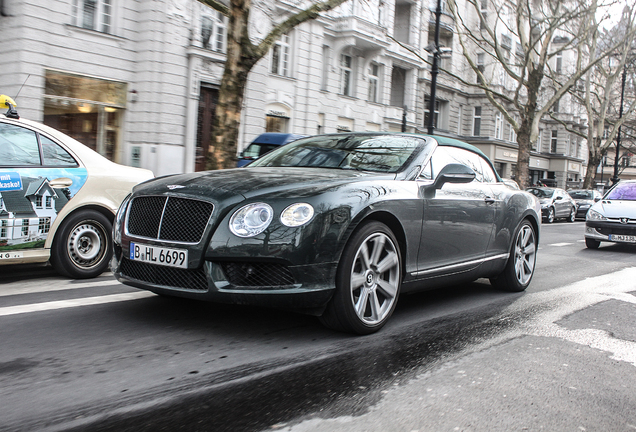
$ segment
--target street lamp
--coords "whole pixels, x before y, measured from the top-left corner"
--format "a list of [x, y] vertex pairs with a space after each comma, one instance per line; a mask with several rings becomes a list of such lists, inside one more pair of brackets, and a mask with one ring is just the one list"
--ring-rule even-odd
[[[612, 184], [616, 184], [619, 180], [618, 175], [618, 167], [620, 147], [622, 125], [619, 126], [616, 140], [616, 152], [614, 160], [614, 168], [613, 177], [611, 178]], [[623, 113], [624, 92], [625, 90], [626, 76], [627, 64], [623, 68], [621, 88], [621, 92], [619, 112], [619, 121], [621, 120]]]
[[439, 40], [441, 9], [441, 0], [436, 0], [435, 21], [434, 46], [432, 47], [433, 59], [431, 74], [431, 85], [429, 101], [429, 115], [427, 129], [428, 127], [428, 134], [431, 135], [434, 133], [434, 113], [436, 98], [436, 83], [439, 70], [438, 66], [440, 54]]

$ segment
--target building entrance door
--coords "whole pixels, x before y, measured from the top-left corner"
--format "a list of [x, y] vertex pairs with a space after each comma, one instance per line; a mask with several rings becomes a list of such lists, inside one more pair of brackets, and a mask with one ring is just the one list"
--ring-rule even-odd
[[202, 171], [206, 169], [206, 163], [209, 151], [209, 148], [213, 134], [214, 123], [216, 106], [218, 101], [218, 89], [210, 87], [202, 86], [200, 90], [197, 125], [196, 151], [195, 158], [195, 171]]

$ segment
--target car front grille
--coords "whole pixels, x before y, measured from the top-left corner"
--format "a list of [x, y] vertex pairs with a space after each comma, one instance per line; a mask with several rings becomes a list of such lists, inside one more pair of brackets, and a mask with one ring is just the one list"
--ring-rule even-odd
[[263, 289], [285, 287], [289, 287], [295, 284], [295, 280], [288, 267], [280, 264], [272, 263], [252, 263], [230, 262], [219, 263], [229, 283], [235, 287], [239, 288]]
[[202, 201], [176, 197], [154, 196], [133, 198], [127, 222], [127, 232], [131, 235], [145, 238], [192, 243], [198, 243], [202, 237], [213, 210], [213, 204]]
[[596, 231], [604, 235], [636, 235], [636, 224], [624, 225], [617, 224], [614, 226], [609, 226], [605, 224], [601, 227], [596, 227]]
[[208, 291], [208, 284], [205, 272], [202, 268], [198, 269], [184, 269], [154, 265], [130, 260], [124, 257], [121, 262], [120, 271], [122, 275], [128, 278], [154, 285], [202, 291]]

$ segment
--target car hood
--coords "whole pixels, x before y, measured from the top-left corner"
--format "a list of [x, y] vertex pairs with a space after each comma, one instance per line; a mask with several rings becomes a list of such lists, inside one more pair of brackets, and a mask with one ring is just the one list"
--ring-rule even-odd
[[584, 199], [575, 199], [574, 201], [579, 205], [592, 205], [596, 202], [594, 200]]
[[319, 192], [358, 180], [379, 179], [394, 179], [396, 174], [381, 174], [344, 170], [313, 168], [281, 167], [272, 168], [268, 167], [256, 167], [252, 168], [241, 168], [183, 174], [161, 177], [137, 186], [135, 193], [159, 195], [168, 193], [193, 197], [205, 198], [220, 201], [239, 195], [246, 199], [264, 195], [272, 195], [282, 197], [293, 194], [293, 196], [314, 195]]
[[603, 200], [596, 203], [592, 208], [608, 218], [617, 218], [626, 217], [632, 219], [636, 219], [636, 201], [618, 200]]

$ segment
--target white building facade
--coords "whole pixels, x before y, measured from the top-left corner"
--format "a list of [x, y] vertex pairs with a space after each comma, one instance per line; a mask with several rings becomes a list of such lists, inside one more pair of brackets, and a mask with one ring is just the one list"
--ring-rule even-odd
[[[204, 170], [204, 157], [211, 133], [225, 55], [226, 19], [217, 12], [193, 0], [4, 0], [0, 16], [0, 26], [5, 36], [0, 48], [3, 77], [0, 93], [16, 96], [20, 115], [54, 126], [117, 162], [151, 169], [157, 175]], [[425, 132], [430, 84], [427, 47], [433, 39], [434, 14], [428, 0], [350, 0], [336, 10], [316, 20], [304, 23], [282, 37], [271, 51], [252, 70], [246, 91], [238, 149], [246, 147], [258, 134], [268, 131], [307, 134], [365, 131]], [[513, 177], [517, 155], [516, 137], [511, 127], [480, 92], [440, 72], [437, 83], [436, 133], [457, 137], [480, 147], [493, 161], [502, 177]], [[532, 181], [548, 178], [560, 186], [574, 185], [584, 177], [585, 143], [556, 122], [545, 120], [530, 161]], [[296, 6], [293, 2], [275, 0], [258, 2], [252, 7], [250, 36], [256, 41]], [[464, 77], [475, 76], [461, 55], [452, 17], [447, 12], [442, 15], [440, 44], [451, 49], [451, 57], [442, 59], [443, 66]], [[576, 127], [585, 127], [585, 119], [565, 102], [558, 113]]]

